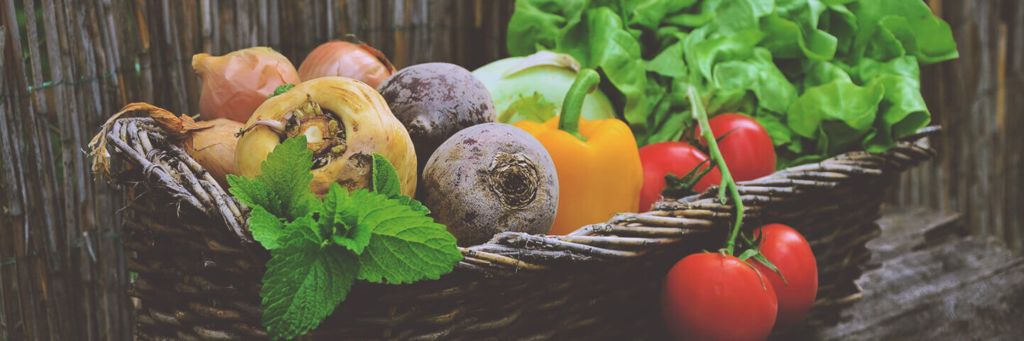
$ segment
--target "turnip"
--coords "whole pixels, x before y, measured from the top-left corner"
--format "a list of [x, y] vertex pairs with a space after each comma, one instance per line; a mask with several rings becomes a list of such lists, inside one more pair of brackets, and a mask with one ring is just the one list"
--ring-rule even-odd
[[474, 126], [460, 131], [442, 144], [428, 160], [423, 174], [420, 195], [437, 222], [444, 223], [462, 246], [473, 245], [487, 241], [496, 233], [506, 231], [547, 234], [554, 220], [558, 201], [558, 178], [552, 159], [543, 146], [533, 137], [521, 129], [509, 125], [490, 123]]
[[311, 191], [323, 196], [334, 182], [350, 190], [370, 187], [372, 178], [372, 154], [380, 154], [396, 168], [402, 193], [409, 196], [414, 195], [417, 177], [414, 146], [404, 127], [391, 113], [383, 98], [372, 87], [353, 79], [333, 76], [318, 78], [298, 84], [293, 88], [266, 100], [249, 119], [238, 142], [235, 152], [238, 175], [253, 178], [261, 173], [263, 161], [284, 139], [303, 135], [307, 138], [307, 146], [313, 153]]
[[386, 80], [380, 85], [379, 90], [387, 102], [392, 112], [407, 129], [414, 144], [419, 162], [417, 170], [422, 171], [426, 161], [439, 145], [460, 130], [477, 124], [495, 121], [496, 116], [492, 100], [485, 86], [467, 70], [457, 65], [445, 63], [427, 63], [410, 66], [399, 71]]
[[[498, 122], [513, 123], [522, 120], [542, 122], [559, 114], [566, 93], [575, 79], [580, 67], [577, 61], [568, 55], [545, 51], [541, 51], [529, 56], [506, 58], [490, 63], [472, 72], [486, 86], [494, 101]], [[586, 96], [583, 108], [583, 117], [590, 120], [611, 118], [615, 117], [614, 106], [604, 94], [597, 90]]]

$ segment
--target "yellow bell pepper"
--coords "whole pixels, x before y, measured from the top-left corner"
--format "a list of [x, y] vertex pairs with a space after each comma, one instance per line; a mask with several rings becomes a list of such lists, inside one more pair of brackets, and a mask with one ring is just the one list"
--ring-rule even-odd
[[638, 199], [643, 183], [643, 173], [636, 141], [629, 127], [617, 118], [591, 121], [581, 119], [582, 104], [587, 93], [595, 88], [600, 81], [600, 76], [593, 69], [585, 69], [580, 72], [564, 99], [561, 116], [553, 118], [544, 123], [521, 121], [514, 124], [537, 138], [545, 147], [554, 161], [559, 180], [559, 201], [555, 220], [549, 234], [567, 234], [585, 225], [603, 222], [620, 212], [635, 212], [638, 208]]

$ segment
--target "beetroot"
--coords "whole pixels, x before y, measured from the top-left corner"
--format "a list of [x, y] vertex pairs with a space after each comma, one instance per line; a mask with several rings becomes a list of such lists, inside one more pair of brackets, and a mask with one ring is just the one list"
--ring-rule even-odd
[[446, 226], [462, 246], [474, 245], [487, 241], [497, 232], [510, 231], [533, 233], [547, 233], [553, 223], [558, 202], [558, 180], [554, 164], [546, 150], [534, 137], [519, 128], [499, 123], [487, 123], [464, 129], [443, 143], [429, 159], [424, 170], [419, 193], [435, 219]]
[[437, 147], [457, 132], [465, 128], [481, 123], [494, 122], [496, 117], [493, 101], [486, 87], [467, 70], [457, 65], [445, 63], [427, 63], [410, 66], [399, 71], [383, 82], [378, 89], [389, 105], [392, 112], [406, 127], [414, 143], [419, 162], [418, 169], [421, 173], [424, 166]]

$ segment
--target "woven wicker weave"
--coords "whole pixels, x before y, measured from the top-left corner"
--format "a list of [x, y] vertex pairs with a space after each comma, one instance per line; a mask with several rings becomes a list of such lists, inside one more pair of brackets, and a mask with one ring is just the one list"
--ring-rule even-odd
[[[732, 206], [719, 203], [710, 190], [704, 194], [656, 203], [654, 212], [620, 214], [606, 223], [586, 226], [565, 237], [503, 232], [484, 244], [461, 249], [465, 257], [452, 273], [437, 281], [399, 286], [357, 284], [344, 304], [311, 336], [332, 339], [475, 339], [479, 338], [642, 339], [663, 337], [658, 299], [662, 278], [672, 264], [686, 254], [720, 247], [732, 218]], [[95, 141], [100, 151], [106, 150], [112, 161], [99, 168], [136, 197], [124, 215], [131, 234], [126, 246], [131, 253], [130, 269], [138, 274], [130, 293], [137, 309], [137, 335], [143, 339], [248, 339], [266, 337], [261, 328], [258, 291], [268, 254], [247, 235], [244, 209], [149, 118], [123, 117], [109, 121]], [[933, 156], [923, 132], [884, 154], [850, 152], [819, 163], [785, 169], [767, 177], [738, 184], [747, 210], [747, 228], [768, 222], [783, 222], [798, 228], [811, 243], [819, 262], [820, 288], [811, 323], [835, 322], [839, 308], [858, 299], [860, 290], [854, 284], [869, 256], [863, 245], [879, 233], [875, 223], [884, 194], [901, 171]]]

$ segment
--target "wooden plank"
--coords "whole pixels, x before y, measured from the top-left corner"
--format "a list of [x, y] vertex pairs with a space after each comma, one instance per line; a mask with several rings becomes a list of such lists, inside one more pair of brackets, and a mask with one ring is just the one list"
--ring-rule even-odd
[[876, 268], [865, 273], [856, 283], [863, 289], [863, 299], [842, 312], [841, 322], [831, 327], [807, 327], [776, 336], [781, 339], [870, 340], [909, 339], [1012, 339], [1024, 334], [1024, 326], [1016, 321], [1024, 310], [1024, 258], [1016, 255], [995, 239], [980, 237], [963, 237], [966, 229], [956, 215], [923, 208], [887, 209], [886, 214], [879, 222], [882, 234], [867, 245], [872, 252], [872, 262], [880, 263]]
[[902, 255], [911, 250], [919, 249], [929, 244], [936, 244], [950, 236], [963, 236], [966, 230], [960, 219], [960, 215], [956, 213], [945, 213], [922, 207], [908, 208], [895, 208], [889, 207], [884, 209], [882, 218], [877, 221], [882, 232], [879, 237], [867, 243], [867, 248], [873, 252], [869, 264], [876, 266]]
[[949, 22], [958, 45], [960, 59], [922, 68], [922, 91], [932, 113], [934, 122], [948, 128], [933, 141], [939, 150], [939, 159], [909, 172], [901, 178], [901, 184], [891, 200], [901, 206], [922, 205], [946, 211], [961, 211], [971, 232], [992, 235], [1005, 240], [1012, 249], [1024, 252], [1024, 210], [1019, 209], [1024, 201], [1024, 134], [1019, 134], [1024, 128], [1024, 3], [1016, 0], [969, 1], [930, 0], [929, 5]]
[[969, 238], [903, 256], [888, 262], [879, 269], [865, 274], [858, 282], [865, 289], [864, 300], [845, 311], [842, 315], [848, 319], [818, 335], [825, 339], [866, 339], [877, 340], [913, 338], [918, 339], [1012, 339], [1024, 334], [1024, 325], [1017, 321], [1024, 311], [1024, 259], [1016, 257], [998, 241]]

